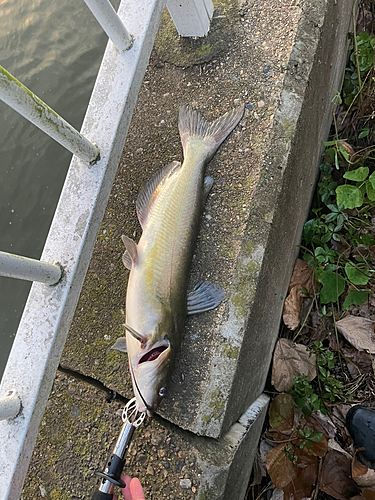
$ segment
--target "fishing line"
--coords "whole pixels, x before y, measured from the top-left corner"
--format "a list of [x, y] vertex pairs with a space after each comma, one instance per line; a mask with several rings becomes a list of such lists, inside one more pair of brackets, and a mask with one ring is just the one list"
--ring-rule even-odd
[[132, 374], [132, 376], [136, 386], [136, 388], [142, 400], [145, 405], [147, 410], [154, 412], [154, 410], [152, 406], [148, 405], [148, 404], [143, 397], [140, 390], [135, 377], [133, 368], [132, 367], [130, 362], [129, 364]]

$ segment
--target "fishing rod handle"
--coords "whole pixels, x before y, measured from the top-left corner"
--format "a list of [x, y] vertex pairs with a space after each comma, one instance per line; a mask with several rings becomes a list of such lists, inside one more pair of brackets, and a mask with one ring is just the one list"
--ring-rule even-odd
[[112, 500], [113, 498], [113, 494], [110, 494], [99, 491], [101, 490], [96, 490], [93, 496], [92, 495], [92, 500]]

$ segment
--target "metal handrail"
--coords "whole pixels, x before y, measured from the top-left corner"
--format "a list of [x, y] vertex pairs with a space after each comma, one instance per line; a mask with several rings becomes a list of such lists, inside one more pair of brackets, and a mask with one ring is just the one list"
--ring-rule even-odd
[[[34, 281], [27, 301], [0, 386], [0, 394], [12, 389], [20, 403], [21, 413], [16, 417], [14, 405], [11, 418], [0, 420], [0, 499], [15, 500], [19, 498], [41, 421], [91, 256], [123, 148], [133, 111], [165, 4], [164, 0], [133, 0], [122, 0], [118, 12], [119, 19], [127, 25], [134, 40], [129, 50], [120, 50], [110, 41], [107, 46], [80, 133], [76, 131], [60, 117], [29, 90], [3, 70], [3, 85], [7, 92], [12, 89], [24, 99], [32, 114], [39, 110], [43, 116], [42, 122], [48, 124], [49, 128], [59, 129], [57, 141], [65, 134], [68, 143], [76, 143], [74, 153], [38, 267], [56, 271], [56, 276], [51, 280], [60, 279], [54, 287]], [[192, 17], [188, 17], [189, 22], [202, 11], [208, 24], [211, 0], [168, 0], [167, 7], [181, 8], [183, 14], [190, 5]], [[10, 255], [16, 263], [23, 257]], [[63, 279], [59, 278], [61, 270], [58, 266], [64, 269]], [[14, 96], [9, 99], [16, 105]], [[96, 162], [90, 167], [86, 164]]]

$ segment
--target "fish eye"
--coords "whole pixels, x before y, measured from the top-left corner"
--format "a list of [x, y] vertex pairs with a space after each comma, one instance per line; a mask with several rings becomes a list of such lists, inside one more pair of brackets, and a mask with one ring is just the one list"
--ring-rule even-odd
[[167, 388], [164, 387], [160, 388], [159, 392], [159, 396], [163, 397], [166, 393], [166, 389]]

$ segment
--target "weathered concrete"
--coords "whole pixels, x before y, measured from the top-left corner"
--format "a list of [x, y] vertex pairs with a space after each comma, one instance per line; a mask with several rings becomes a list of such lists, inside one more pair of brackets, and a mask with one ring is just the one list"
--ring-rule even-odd
[[[192, 270], [191, 284], [207, 277], [225, 287], [228, 299], [216, 311], [189, 319], [180, 355], [161, 415], [182, 427], [198, 434], [216, 437], [228, 430], [231, 425], [259, 395], [263, 388], [278, 330], [281, 310], [316, 175], [321, 142], [327, 133], [334, 90], [340, 87], [341, 63], [345, 59], [346, 34], [349, 27], [351, 0], [335, 4], [307, 0], [291, 4], [285, 0], [266, 2], [259, 0], [237, 6], [233, 3], [220, 2], [215, 13], [217, 22], [207, 40], [181, 41], [172, 38], [167, 20], [162, 26], [142, 88], [107, 212], [63, 357], [63, 364], [100, 380], [120, 393], [131, 396], [130, 379], [124, 358], [106, 349], [124, 332], [122, 328], [127, 274], [121, 263], [122, 246], [120, 235], [125, 234], [139, 238], [140, 228], [135, 216], [135, 200], [141, 187], [154, 171], [173, 159], [181, 159], [176, 117], [180, 102], [191, 102], [209, 118], [215, 117], [232, 107], [239, 99], [247, 104], [246, 114], [239, 127], [226, 142], [208, 167], [216, 182], [208, 200]], [[189, 63], [210, 59], [210, 63], [180, 68], [182, 48], [186, 51]], [[171, 66], [175, 53], [177, 66]]]
[[[127, 397], [133, 396], [125, 357], [108, 349], [116, 338], [123, 335], [124, 308], [127, 273], [121, 263], [122, 247], [120, 236], [125, 234], [139, 240], [140, 230], [135, 213], [135, 200], [142, 186], [156, 170], [172, 160], [181, 159], [176, 117], [180, 102], [191, 102], [210, 119], [218, 116], [241, 101], [246, 103], [245, 117], [208, 166], [208, 172], [216, 181], [208, 199], [191, 274], [191, 283], [207, 278], [222, 285], [227, 290], [227, 298], [217, 310], [189, 319], [171, 384], [160, 415], [181, 428], [216, 439], [225, 435], [262, 392], [278, 330], [282, 306], [316, 178], [321, 144], [328, 132], [334, 90], [339, 89], [346, 49], [346, 36], [350, 22], [352, 0], [334, 3], [321, 0], [232, 2], [221, 0], [216, 2], [212, 31], [205, 40], [180, 40], [170, 31], [168, 19], [164, 21], [141, 91], [112, 193], [62, 359], [64, 365], [93, 377]], [[220, 498], [232, 490], [232, 471], [243, 462], [242, 450], [250, 455], [247, 465], [250, 471], [253, 449], [246, 444], [239, 446], [229, 476], [218, 471], [223, 483], [213, 496], [204, 496], [200, 479], [188, 495], [201, 493], [199, 499]], [[150, 436], [138, 435], [134, 446], [149, 451], [149, 442], [159, 423], [150, 422]], [[198, 449], [200, 444], [214, 441], [187, 433], [189, 445]], [[143, 475], [147, 467], [129, 461], [127, 473]], [[109, 418], [93, 400], [91, 404], [99, 423]], [[262, 413], [247, 439], [254, 441], [262, 421]], [[168, 490], [171, 499], [183, 494], [176, 484]], [[248, 476], [244, 473], [242, 483], [236, 486], [243, 496]], [[177, 439], [181, 432], [174, 427], [170, 439]], [[45, 453], [45, 445], [40, 440], [37, 453]], [[110, 427], [100, 438], [112, 436]]]
[[[241, 417], [220, 440], [195, 436], [159, 418], [149, 419], [137, 430], [127, 456], [125, 471], [140, 478], [147, 499], [189, 499], [198, 498], [202, 500], [239, 500], [244, 497], [251, 472], [249, 465], [253, 460], [268, 404], [268, 397], [262, 395]], [[78, 498], [91, 499], [100, 482], [94, 475], [94, 470], [102, 470], [122, 425], [119, 414], [123, 405], [117, 402], [108, 403], [104, 391], [60, 373], [57, 377], [40, 429], [38, 441], [25, 483], [22, 500], [35, 500], [42, 497], [53, 500], [72, 500]]]

